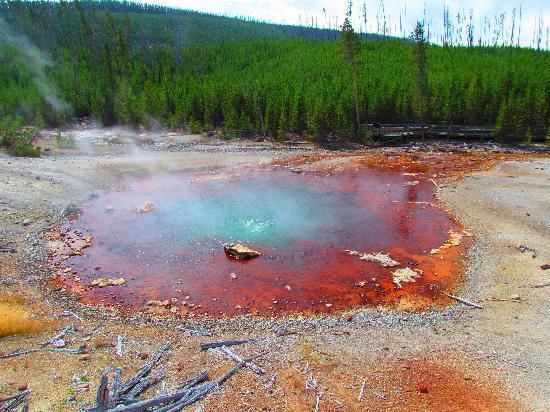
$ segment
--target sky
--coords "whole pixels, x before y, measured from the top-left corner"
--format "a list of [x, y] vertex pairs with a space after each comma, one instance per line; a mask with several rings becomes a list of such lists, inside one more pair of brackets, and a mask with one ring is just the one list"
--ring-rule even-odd
[[[426, 22], [430, 29], [431, 41], [440, 41], [443, 30], [443, 12], [445, 3], [449, 8], [452, 19], [456, 22], [458, 13], [469, 18], [471, 9], [473, 13], [474, 36], [477, 38], [482, 33], [486, 18], [495, 26], [495, 16], [504, 13], [504, 32], [499, 36], [507, 38], [510, 42], [513, 10], [516, 9], [515, 43], [517, 39], [520, 6], [522, 10], [521, 39], [520, 44], [532, 47], [534, 34], [539, 24], [539, 18], [543, 21], [542, 47], [547, 48], [547, 29], [550, 22], [550, 3], [546, 0], [421, 0], [367, 0], [367, 32], [383, 32], [383, 16], [386, 15], [386, 33], [402, 36], [410, 34], [416, 21], [423, 18], [425, 9], [427, 17]], [[145, 3], [151, 3], [224, 15], [232, 17], [250, 17], [258, 20], [289, 24], [297, 24], [314, 21], [318, 25], [324, 27], [342, 23], [346, 10], [347, 0], [228, 0], [224, 1], [212, 0], [140, 0]], [[353, 19], [356, 30], [365, 29], [361, 10], [363, 0], [353, 2]], [[464, 42], [466, 37], [463, 32], [462, 37]], [[377, 25], [377, 16], [381, 24]], [[491, 38], [495, 36], [491, 34], [486, 38]], [[458, 32], [455, 37], [460, 38]], [[494, 31], [492, 26], [490, 33]]]

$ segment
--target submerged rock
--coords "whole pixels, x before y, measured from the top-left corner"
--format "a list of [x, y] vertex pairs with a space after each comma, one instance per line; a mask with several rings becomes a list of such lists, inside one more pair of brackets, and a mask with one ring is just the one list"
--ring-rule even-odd
[[122, 286], [126, 285], [127, 281], [123, 278], [113, 279], [102, 278], [98, 278], [98, 279], [93, 280], [90, 285], [93, 287], [99, 287], [101, 288], [111, 286]]
[[146, 213], [152, 212], [154, 209], [155, 208], [153, 203], [151, 202], [145, 202], [142, 206], [137, 209], [138, 212], [143, 214]]
[[432, 255], [440, 253], [443, 250], [448, 249], [455, 246], [459, 246], [461, 243], [464, 236], [464, 234], [456, 232], [452, 230], [449, 230], [449, 238], [443, 245], [438, 248], [432, 249], [430, 252]]
[[418, 270], [413, 270], [407, 267], [395, 270], [392, 274], [393, 278], [393, 283], [395, 283], [400, 290], [403, 287], [402, 282], [410, 283], [415, 281], [416, 278], [420, 277], [422, 272]]
[[147, 306], [165, 307], [169, 307], [171, 305], [171, 301], [169, 300], [165, 300], [161, 301], [157, 300], [151, 300], [147, 302]]
[[382, 267], [391, 267], [398, 266], [400, 263], [392, 259], [389, 254], [387, 254], [380, 252], [373, 254], [367, 254], [369, 253], [362, 254], [356, 251], [350, 250], [345, 250], [346, 253], [352, 256], [356, 256], [362, 260], [375, 262], [379, 263]]
[[249, 248], [241, 244], [235, 243], [225, 243], [224, 248], [225, 252], [230, 256], [236, 259], [241, 260], [254, 258], [262, 255], [262, 253]]

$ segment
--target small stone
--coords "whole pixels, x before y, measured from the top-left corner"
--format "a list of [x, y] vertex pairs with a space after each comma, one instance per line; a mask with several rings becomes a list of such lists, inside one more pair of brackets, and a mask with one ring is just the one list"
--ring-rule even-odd
[[257, 257], [263, 254], [250, 248], [241, 244], [235, 243], [227, 243], [223, 245], [225, 251], [227, 255], [235, 259], [240, 260], [249, 259]]
[[87, 354], [86, 354], [79, 356], [79, 361], [84, 361], [82, 362], [89, 361], [91, 359], [91, 355]]
[[28, 388], [28, 384], [23, 384], [19, 386], [18, 386], [17, 390], [21, 392], [24, 391], [26, 391]]
[[242, 309], [241, 305], [238, 305], [238, 303], [235, 307], [235, 309], [239, 310]]
[[106, 207], [106, 211], [108, 212], [112, 212], [114, 210], [113, 206], [109, 205]]
[[510, 296], [510, 299], [516, 301], [520, 301], [521, 299], [520, 295], [516, 294], [514, 294]]
[[334, 305], [330, 303], [328, 303], [324, 305], [328, 308], [330, 308]]
[[284, 286], [285, 290], [289, 291], [293, 290], [292, 289], [290, 285], [286, 285]]
[[237, 275], [235, 273], [231, 273], [230, 275], [231, 279], [237, 279]]
[[140, 352], [138, 355], [138, 356], [141, 360], [145, 360], [149, 358], [149, 354], [145, 352]]

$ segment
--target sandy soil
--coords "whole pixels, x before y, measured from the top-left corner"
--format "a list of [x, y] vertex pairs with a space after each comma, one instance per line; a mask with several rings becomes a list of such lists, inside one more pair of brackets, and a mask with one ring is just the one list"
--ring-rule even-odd
[[[540, 267], [550, 262], [550, 159], [541, 157], [522, 162], [502, 162], [494, 168], [444, 183], [438, 197], [460, 218], [477, 239], [469, 254], [469, 266], [461, 296], [483, 303], [482, 310], [458, 304], [446, 310], [419, 314], [389, 312], [383, 309], [368, 309], [349, 315], [311, 319], [250, 319], [201, 322], [138, 316], [122, 320], [113, 311], [82, 306], [52, 282], [44, 264], [43, 232], [60, 221], [60, 212], [70, 204], [78, 204], [90, 196], [115, 187], [121, 179], [144, 176], [157, 170], [185, 171], [212, 170], [265, 163], [303, 153], [317, 154], [322, 151], [306, 145], [297, 149], [265, 143], [221, 142], [211, 139], [158, 132], [134, 133], [118, 129], [107, 131], [74, 131], [75, 148], [57, 149], [53, 133], [42, 133], [42, 147], [50, 148], [41, 159], [13, 159], [0, 152], [0, 245], [14, 248], [17, 253], [0, 253], [0, 295], [22, 294], [35, 317], [59, 320], [59, 328], [73, 323], [79, 331], [66, 337], [67, 347], [85, 345], [88, 355], [38, 353], [0, 360], [0, 398], [28, 386], [32, 390], [31, 411], [73, 411], [92, 404], [101, 371], [110, 366], [121, 367], [123, 377], [131, 376], [166, 339], [175, 343], [164, 365], [168, 377], [146, 394], [167, 391], [204, 369], [213, 379], [235, 364], [219, 354], [199, 351], [199, 343], [234, 338], [252, 337], [264, 339], [234, 348], [243, 358], [269, 349], [269, 354], [255, 362], [266, 370], [262, 377], [245, 368], [201, 403], [204, 410], [253, 411], [293, 411], [314, 410], [317, 404], [320, 411], [407, 410], [456, 411], [539, 411], [550, 410], [549, 287], [538, 287], [548, 282], [549, 273]], [[0, 338], [0, 352], [7, 353], [23, 348], [35, 348], [55, 334], [49, 331], [35, 335]], [[83, 321], [61, 315], [67, 310], [77, 313]], [[121, 356], [115, 353], [119, 335], [123, 343]], [[520, 244], [537, 251], [521, 252]], [[213, 336], [197, 336], [207, 329]]]

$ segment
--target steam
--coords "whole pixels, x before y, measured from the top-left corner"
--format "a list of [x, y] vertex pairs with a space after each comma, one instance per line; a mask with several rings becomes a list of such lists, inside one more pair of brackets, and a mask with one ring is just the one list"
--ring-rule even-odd
[[0, 45], [7, 45], [16, 48], [21, 54], [26, 61], [27, 68], [32, 73], [33, 81], [38, 90], [49, 105], [58, 113], [68, 112], [72, 107], [66, 102], [58, 98], [54, 89], [48, 80], [45, 73], [45, 69], [54, 65], [49, 58], [48, 58], [23, 35], [14, 33], [6, 22], [0, 17]]

